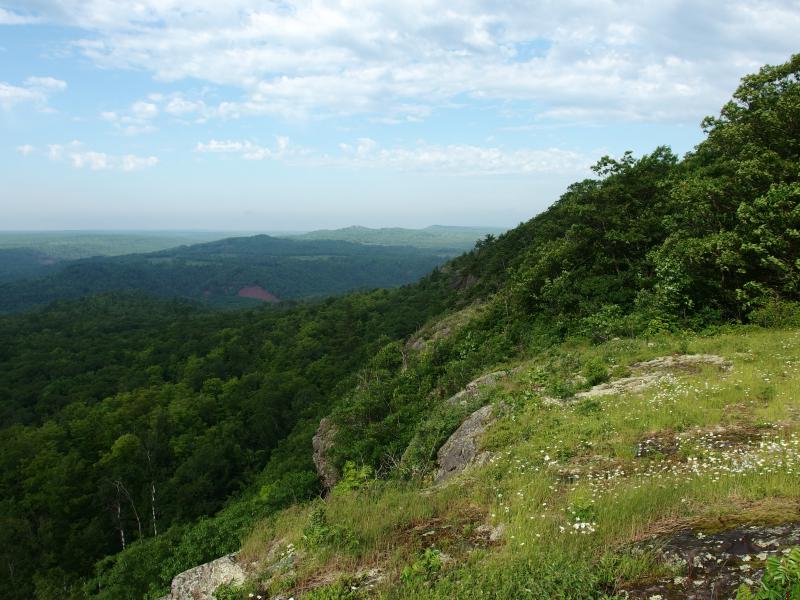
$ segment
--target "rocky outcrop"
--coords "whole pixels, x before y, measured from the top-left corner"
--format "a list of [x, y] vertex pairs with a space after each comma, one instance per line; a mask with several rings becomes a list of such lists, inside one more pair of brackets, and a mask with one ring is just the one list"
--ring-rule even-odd
[[318, 428], [312, 439], [313, 455], [313, 460], [318, 474], [325, 490], [328, 491], [338, 482], [340, 475], [335, 467], [329, 460], [327, 455], [334, 445], [334, 441], [337, 431], [335, 426], [330, 418], [326, 417], [321, 420]]
[[176, 576], [172, 581], [170, 594], [160, 600], [214, 600], [214, 592], [221, 586], [227, 584], [241, 585], [245, 580], [246, 576], [245, 571], [236, 560], [235, 554], [230, 554], [210, 562], [188, 570]]
[[672, 355], [632, 364], [630, 369], [643, 371], [664, 370], [692, 370], [704, 365], [715, 366], [722, 370], [728, 370], [732, 367], [732, 362], [718, 355], [702, 354], [697, 354], [685, 355]]
[[466, 385], [464, 389], [460, 391], [448, 399], [446, 403], [453, 406], [459, 404], [465, 407], [469, 401], [477, 396], [482, 389], [495, 386], [512, 374], [519, 372], [522, 368], [518, 367], [513, 369], [493, 372], [481, 376]]
[[705, 365], [715, 366], [721, 370], [730, 370], [732, 363], [720, 356], [704, 354], [696, 354], [694, 355], [677, 355], [661, 357], [650, 360], [632, 364], [630, 368], [634, 373], [633, 375], [597, 385], [586, 391], [575, 394], [574, 399], [581, 399], [628, 393], [638, 393], [654, 385], [667, 373], [671, 371], [689, 371], [696, 370]]
[[682, 567], [683, 574], [646, 582], [639, 586], [629, 586], [624, 591], [625, 597], [633, 599], [692, 600], [712, 600], [720, 598], [734, 598], [740, 585], [744, 584], [756, 590], [763, 573], [766, 560], [772, 557], [782, 558], [792, 548], [800, 544], [800, 523], [793, 522], [771, 526], [753, 525], [711, 534], [695, 531], [683, 531], [669, 538], [657, 538], [640, 545], [636, 550], [654, 553], [666, 564]]
[[478, 454], [480, 438], [489, 425], [494, 421], [493, 411], [493, 405], [486, 405], [472, 413], [458, 428], [438, 451], [437, 460], [439, 467], [435, 476], [435, 482], [439, 483], [463, 471], [467, 466], [484, 462], [489, 457], [488, 453]]

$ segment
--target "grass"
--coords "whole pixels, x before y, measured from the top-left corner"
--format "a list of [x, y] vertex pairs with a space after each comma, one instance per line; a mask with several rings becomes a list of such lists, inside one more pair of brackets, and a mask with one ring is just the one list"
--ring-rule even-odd
[[[625, 584], [679, 571], [677, 566], [660, 564], [654, 556], [629, 552], [633, 542], [690, 527], [711, 531], [749, 523], [777, 523], [800, 518], [800, 448], [798, 441], [800, 374], [800, 330], [742, 329], [709, 337], [661, 337], [649, 340], [613, 340], [601, 345], [567, 344], [531, 359], [499, 394], [505, 408], [482, 442], [495, 456], [490, 464], [467, 472], [446, 486], [433, 488], [397, 481], [374, 481], [357, 491], [333, 495], [324, 505], [329, 522], [352, 533], [356, 542], [350, 547], [303, 548], [292, 570], [293, 584], [380, 567], [385, 577], [376, 594], [386, 598], [609, 598]], [[546, 394], [553, 389], [576, 389], [589, 386], [577, 376], [585, 365], [604, 365], [612, 376], [624, 375], [632, 363], [678, 352], [718, 354], [733, 362], [728, 372], [710, 365], [691, 372], [667, 372], [654, 387], [637, 394], [605, 396], [569, 403], [546, 402]], [[246, 559], [269, 564], [277, 540], [301, 548], [311, 506], [293, 508], [258, 526], [241, 551]], [[440, 567], [426, 577], [401, 580], [400, 573], [432, 546], [446, 558]], [[481, 543], [472, 534], [484, 523], [506, 527], [501, 544]]]

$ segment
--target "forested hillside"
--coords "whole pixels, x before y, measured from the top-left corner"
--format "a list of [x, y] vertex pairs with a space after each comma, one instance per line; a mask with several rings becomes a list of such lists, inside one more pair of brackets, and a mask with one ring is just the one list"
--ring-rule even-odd
[[[213, 241], [231, 236], [221, 232], [187, 231], [137, 232], [58, 231], [0, 231], [0, 250], [23, 249], [35, 252], [57, 262], [97, 256], [110, 256], [157, 251], [184, 245]], [[0, 274], [6, 265], [0, 262]]]
[[[416, 284], [269, 310], [213, 313], [178, 303], [117, 294], [55, 304], [43, 310], [0, 319], [0, 387], [3, 429], [0, 433], [0, 550], [6, 573], [0, 593], [7, 598], [158, 598], [177, 572], [238, 549], [254, 570], [244, 587], [222, 589], [220, 598], [305, 596], [310, 599], [535, 597], [609, 598], [654, 579], [688, 576], [652, 552], [634, 549], [646, 533], [704, 524], [785, 523], [797, 518], [796, 451], [796, 329], [800, 320], [800, 54], [746, 78], [719, 115], [702, 122], [707, 138], [684, 158], [661, 146], [641, 157], [600, 158], [593, 178], [576, 183], [546, 212], [443, 266]], [[479, 446], [492, 457], [464, 480], [432, 487], [442, 444], [467, 416], [490, 404], [499, 416]], [[665, 355], [714, 356], [716, 361], [660, 379], [652, 395], [576, 396], [595, 385], [624, 378]], [[334, 427], [328, 460], [342, 477], [326, 503], [315, 499], [323, 491], [312, 461], [311, 438], [324, 415]], [[497, 373], [508, 381], [482, 396], [465, 387], [478, 376]], [[731, 447], [752, 466], [713, 467], [719, 449]], [[731, 431], [742, 433], [711, 445], [708, 432]], [[380, 573], [374, 588], [362, 584], [371, 568]]]
[[497, 236], [506, 229], [492, 227], [444, 226], [433, 225], [422, 229], [392, 228], [372, 228], [356, 226], [332, 230], [319, 230], [291, 236], [292, 239], [313, 240], [336, 240], [375, 245], [408, 246], [437, 250], [452, 256], [472, 249], [476, 241], [483, 239], [488, 235]]
[[372, 247], [349, 242], [324, 240], [298, 241], [258, 235], [179, 247], [150, 253], [90, 258], [62, 263], [48, 267], [48, 275], [0, 284], [0, 312], [12, 312], [43, 305], [54, 300], [77, 298], [90, 294], [117, 291], [141, 291], [157, 297], [190, 299], [215, 307], [253, 306], [260, 301], [277, 301], [340, 294], [348, 291], [397, 286], [415, 281], [452, 255], [409, 247], [380, 246]]

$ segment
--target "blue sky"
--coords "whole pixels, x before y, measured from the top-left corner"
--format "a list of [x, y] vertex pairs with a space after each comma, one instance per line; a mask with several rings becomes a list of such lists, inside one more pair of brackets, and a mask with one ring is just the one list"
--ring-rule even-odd
[[532, 216], [553, 202], [570, 182], [590, 176], [589, 166], [604, 154], [643, 153], [665, 143], [684, 153], [702, 139], [698, 124], [704, 115], [716, 113], [744, 75], [799, 51], [800, 1], [535, 2], [483, 0], [346, 1], [162, 0], [0, 0], [0, 229], [137, 229], [294, 230], [351, 225], [416, 227], [435, 223], [511, 226]]

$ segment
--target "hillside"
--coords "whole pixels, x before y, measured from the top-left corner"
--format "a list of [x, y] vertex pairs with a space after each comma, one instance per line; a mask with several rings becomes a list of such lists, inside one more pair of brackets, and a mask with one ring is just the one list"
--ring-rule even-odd
[[25, 249], [37, 252], [55, 261], [72, 260], [97, 256], [113, 256], [162, 250], [182, 245], [213, 241], [227, 236], [220, 232], [122, 232], [78, 231], [26, 232], [0, 231], [0, 250], [15, 249]]
[[335, 240], [366, 244], [390, 246], [409, 246], [437, 250], [450, 257], [472, 249], [477, 241], [484, 239], [487, 235], [496, 236], [504, 232], [505, 228], [488, 227], [446, 226], [434, 225], [421, 229], [393, 228], [371, 228], [356, 226], [333, 230], [319, 230], [291, 236], [292, 239], [313, 240]]
[[142, 291], [159, 297], [191, 299], [215, 307], [229, 307], [253, 305], [261, 301], [273, 302], [339, 294], [352, 290], [397, 286], [415, 281], [445, 260], [439, 253], [408, 247], [381, 246], [373, 247], [342, 241], [296, 241], [258, 235], [179, 247], [143, 254], [88, 258], [50, 266], [48, 275], [0, 284], [0, 312], [12, 312], [42, 305], [55, 300], [76, 298], [90, 294], [114, 291]]
[[[642, 157], [601, 158], [594, 178], [575, 183], [549, 210], [440, 267], [414, 285], [349, 295], [277, 310], [219, 312], [133, 295], [92, 297], [0, 319], [0, 398], [4, 426], [0, 433], [0, 557], [13, 577], [0, 581], [0, 593], [9, 598], [211, 598], [226, 600], [252, 597], [354, 600], [373, 598], [632, 598], [793, 597], [800, 583], [794, 546], [800, 546], [797, 360], [800, 333], [800, 54], [746, 78], [718, 116], [704, 120], [706, 139], [682, 159], [663, 146]], [[180, 572], [222, 557], [206, 567], [173, 580]]]

